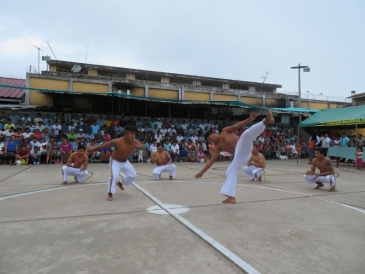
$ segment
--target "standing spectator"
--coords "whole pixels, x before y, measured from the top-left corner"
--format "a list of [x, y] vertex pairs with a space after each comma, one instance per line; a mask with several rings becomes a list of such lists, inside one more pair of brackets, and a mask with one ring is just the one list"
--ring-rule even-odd
[[34, 121], [34, 124], [38, 124], [38, 122], [43, 122], [44, 119], [42, 118], [40, 113], [37, 113], [36, 116], [33, 121]]
[[171, 152], [172, 162], [176, 162], [179, 155], [179, 146], [176, 141], [177, 140], [173, 140], [171, 148]]
[[326, 156], [327, 158], [328, 149], [330, 145], [331, 140], [328, 136], [328, 133], [325, 133], [323, 138], [322, 139], [322, 146], [325, 158]]
[[48, 124], [48, 120], [52, 126], [53, 123], [53, 120], [50, 115], [51, 114], [47, 114], [45, 118], [43, 120], [43, 124], [46, 125]]
[[363, 166], [362, 155], [363, 155], [362, 148], [360, 147], [358, 147], [356, 153], [355, 152], [357, 163], [357, 170], [361, 169], [362, 170], [363, 170]]
[[309, 159], [308, 163], [311, 164], [312, 164], [312, 160], [314, 157], [314, 152], [317, 142], [316, 138], [316, 134], [313, 134], [311, 138], [310, 139], [308, 146], [308, 159]]
[[20, 121], [21, 119], [17, 113], [17, 111], [13, 110], [11, 115], [9, 116], [9, 120], [10, 119], [12, 124], [14, 124], [14, 125], [18, 123], [19, 119]]
[[21, 118], [21, 122], [22, 120], [24, 124], [26, 125], [30, 124], [28, 123], [32, 121], [32, 119], [27, 115], [29, 114], [23, 114], [25, 115]]

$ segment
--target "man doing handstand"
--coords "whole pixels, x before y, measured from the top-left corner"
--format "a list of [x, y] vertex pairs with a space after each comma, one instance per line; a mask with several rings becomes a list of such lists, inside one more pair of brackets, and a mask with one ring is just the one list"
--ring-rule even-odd
[[[307, 171], [304, 175], [305, 179], [310, 186], [314, 185], [316, 182], [317, 186], [315, 189], [319, 189], [325, 185], [322, 183], [328, 183], [330, 186], [329, 192], [335, 192], [336, 177], [334, 175], [334, 168], [332, 162], [328, 157], [324, 156], [325, 152], [324, 148], [315, 148], [315, 156], [312, 160], [311, 165], [311, 170]], [[319, 173], [315, 173], [316, 168], [319, 168]]]
[[130, 126], [125, 126], [125, 133], [124, 137], [121, 137], [104, 143], [98, 146], [88, 147], [87, 151], [91, 152], [103, 149], [109, 147], [115, 147], [110, 158], [110, 162], [111, 176], [108, 183], [108, 192], [107, 201], [113, 201], [113, 194], [115, 193], [116, 185], [122, 190], [124, 190], [123, 184], [119, 180], [119, 173], [121, 169], [124, 172], [122, 181], [126, 185], [131, 185], [136, 177], [136, 172], [132, 164], [128, 161], [128, 157], [131, 152], [136, 148], [145, 149], [145, 146], [135, 139], [135, 131], [134, 127]]
[[234, 154], [234, 158], [226, 172], [226, 176], [227, 178], [222, 188], [220, 193], [228, 197], [222, 203], [236, 203], [235, 195], [237, 180], [237, 175], [242, 166], [247, 163], [250, 158], [253, 147], [253, 139], [255, 138], [263, 132], [266, 126], [274, 122], [274, 119], [271, 111], [268, 111], [267, 117], [262, 121], [252, 126], [248, 129], [239, 137], [235, 134], [237, 130], [255, 120], [260, 115], [256, 113], [251, 114], [249, 118], [243, 121], [237, 123], [231, 126], [225, 127], [219, 135], [214, 132], [210, 131], [206, 133], [205, 138], [209, 144], [214, 142], [215, 147], [209, 162], [205, 166], [195, 177], [197, 179], [201, 178], [206, 171], [213, 165], [214, 161], [218, 159], [220, 155], [220, 152], [225, 151]]

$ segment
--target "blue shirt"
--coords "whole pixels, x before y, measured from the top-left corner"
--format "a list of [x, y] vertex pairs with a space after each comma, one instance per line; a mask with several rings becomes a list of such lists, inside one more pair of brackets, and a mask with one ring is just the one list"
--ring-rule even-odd
[[92, 134], [96, 135], [100, 129], [100, 127], [97, 123], [96, 125], [92, 124], [91, 126], [90, 124], [91, 131], [92, 129]]
[[18, 144], [18, 140], [14, 140], [12, 143], [11, 140], [9, 140], [7, 141], [8, 145], [7, 148], [7, 152], [14, 152], [16, 151], [16, 147]]

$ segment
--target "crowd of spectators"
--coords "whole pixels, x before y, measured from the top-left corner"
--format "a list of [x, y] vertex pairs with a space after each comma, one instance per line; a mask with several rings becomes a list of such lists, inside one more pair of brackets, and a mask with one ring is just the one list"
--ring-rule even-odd
[[[146, 150], [136, 150], [131, 153], [129, 158], [130, 162], [149, 162], [150, 153], [156, 151], [158, 143], [163, 143], [166, 151], [172, 156], [173, 162], [208, 162], [215, 144], [206, 144], [204, 136], [207, 131], [214, 131], [218, 134], [221, 129], [216, 121], [191, 119], [187, 120], [183, 119], [141, 118], [113, 116], [97, 116], [75, 115], [66, 118], [59, 114], [52, 115], [48, 114], [42, 115], [38, 112], [33, 119], [26, 114], [20, 117], [15, 110], [10, 115], [0, 114], [0, 162], [12, 164], [34, 164], [65, 163], [72, 152], [77, 150], [78, 145], [93, 146], [124, 136], [124, 129], [126, 125], [134, 126], [136, 130], [135, 138], [144, 144]], [[261, 153], [268, 159], [294, 158], [298, 157], [311, 159], [315, 146], [323, 145], [325, 136], [319, 137], [314, 134], [315, 143], [303, 138], [298, 138], [293, 127], [285, 124], [275, 124], [266, 129], [255, 141]], [[106, 148], [99, 152], [94, 152], [88, 155], [90, 162], [108, 162], [113, 149]], [[334, 136], [328, 146], [340, 144], [341, 139]], [[221, 160], [232, 160], [233, 155], [222, 153]], [[354, 145], [354, 139], [349, 139], [345, 146]], [[248, 126], [235, 133], [240, 136]]]

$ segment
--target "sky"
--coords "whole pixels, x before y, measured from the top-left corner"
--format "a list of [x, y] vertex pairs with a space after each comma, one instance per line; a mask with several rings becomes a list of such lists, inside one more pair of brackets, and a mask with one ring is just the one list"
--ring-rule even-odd
[[[352, 90], [361, 93], [365, 92], [364, 74], [365, 54], [365, 0], [309, 0], [305, 1], [289, 0], [186, 0], [182, 1], [166, 0], [135, 0], [131, 1], [119, 0], [64, 0], [60, 1], [50, 0], [2, 0], [0, 12], [0, 77], [5, 77], [25, 79], [30, 65], [38, 70], [38, 51], [37, 47], [41, 49], [40, 56], [49, 56], [53, 59], [76, 62], [211, 77], [283, 85], [277, 92], [298, 92], [298, 70], [290, 67], [301, 65], [310, 66], [310, 72], [301, 72], [301, 86], [302, 96], [311, 99], [325, 97], [329, 98], [350, 96]], [[46, 62], [40, 60], [40, 70], [46, 70]]]

